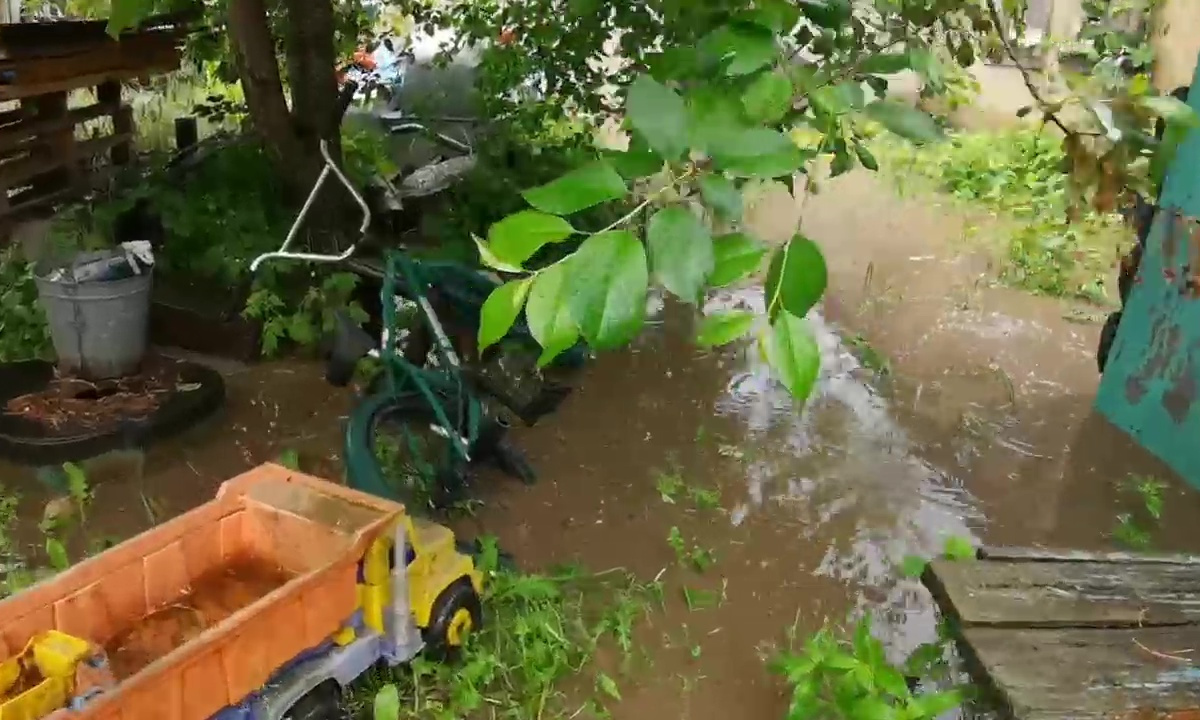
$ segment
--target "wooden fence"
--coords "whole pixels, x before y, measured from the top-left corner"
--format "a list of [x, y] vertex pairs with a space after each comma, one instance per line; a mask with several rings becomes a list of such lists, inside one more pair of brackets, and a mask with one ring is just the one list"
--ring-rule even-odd
[[0, 101], [7, 109], [0, 108], [0, 230], [30, 214], [86, 192], [113, 169], [130, 162], [134, 127], [132, 111], [122, 100], [122, 83], [174, 70], [179, 66], [183, 30], [169, 25], [122, 35], [117, 41], [104, 34], [104, 22], [64, 22], [0, 25]]

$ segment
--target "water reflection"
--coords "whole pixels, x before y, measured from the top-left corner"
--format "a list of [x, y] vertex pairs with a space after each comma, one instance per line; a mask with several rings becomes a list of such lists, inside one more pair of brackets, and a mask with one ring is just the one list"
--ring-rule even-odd
[[[958, 480], [921, 457], [919, 448], [899, 422], [887, 398], [861, 379], [863, 367], [826, 320], [816, 311], [808, 318], [821, 352], [822, 368], [813, 398], [802, 411], [771, 377], [753, 342], [738, 350], [726, 390], [715, 402], [717, 414], [736, 419], [741, 432], [736, 442], [744, 454], [745, 497], [737, 503], [730, 517], [735, 524], [751, 521], [757, 513], [767, 521], [795, 523], [800, 535], [825, 549], [816, 571], [860, 590], [858, 608], [880, 607], [889, 622], [878, 633], [899, 653], [933, 637], [934, 611], [916, 584], [899, 577], [898, 564], [909, 553], [929, 557], [938, 553], [949, 536], [971, 537], [984, 520], [977, 501]], [[706, 313], [740, 306], [762, 311], [764, 301], [760, 289], [724, 293], [711, 302]]]

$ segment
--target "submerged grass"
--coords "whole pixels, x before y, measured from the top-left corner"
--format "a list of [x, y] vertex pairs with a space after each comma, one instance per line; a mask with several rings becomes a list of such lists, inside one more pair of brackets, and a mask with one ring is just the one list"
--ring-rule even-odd
[[1000, 222], [999, 237], [981, 238], [998, 259], [1000, 280], [1006, 284], [1038, 294], [1104, 303], [1109, 296], [1106, 279], [1130, 237], [1117, 214], [1086, 213], [1079, 221], [1067, 222], [1068, 188], [1060, 139], [1033, 126], [990, 132], [956, 132], [944, 143], [919, 147], [892, 141], [883, 135], [876, 141], [877, 149], [894, 176], [909, 185], [914, 176], [968, 204], [985, 209]]

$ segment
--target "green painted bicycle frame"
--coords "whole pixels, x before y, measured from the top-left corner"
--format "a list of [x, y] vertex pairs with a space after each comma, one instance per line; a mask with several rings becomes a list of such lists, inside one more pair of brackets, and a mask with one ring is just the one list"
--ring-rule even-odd
[[[483, 406], [473, 387], [466, 381], [458, 358], [426, 296], [425, 289], [430, 286], [418, 263], [401, 251], [394, 251], [387, 256], [382, 291], [384, 341], [380, 354], [384, 382], [381, 388], [358, 404], [351, 413], [344, 438], [344, 458], [348, 479], [353, 487], [384, 497], [400, 499], [395, 489], [389, 485], [373, 449], [373, 433], [379, 413], [392, 406], [413, 402], [428, 408], [437, 427], [443, 430], [451, 444], [450, 468], [437, 468], [459, 473], [469, 463], [484, 422]], [[422, 319], [434, 333], [438, 366], [431, 368], [417, 367], [405, 359], [396, 347], [397, 327], [396, 298], [398, 294], [416, 300]], [[412, 438], [406, 435], [410, 448], [415, 447]]]

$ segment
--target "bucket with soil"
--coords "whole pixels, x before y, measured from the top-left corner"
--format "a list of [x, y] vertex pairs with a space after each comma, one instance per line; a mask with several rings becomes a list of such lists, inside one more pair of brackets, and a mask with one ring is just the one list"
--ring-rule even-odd
[[66, 265], [42, 262], [35, 277], [40, 301], [45, 311], [60, 372], [95, 380], [125, 376], [136, 372], [146, 352], [153, 269], [153, 256], [147, 242], [126, 242], [111, 250], [78, 254]]

